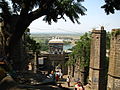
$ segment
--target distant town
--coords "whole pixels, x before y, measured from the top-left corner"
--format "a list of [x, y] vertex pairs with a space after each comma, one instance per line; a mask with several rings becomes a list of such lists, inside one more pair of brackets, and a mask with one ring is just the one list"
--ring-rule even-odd
[[46, 39], [47, 41], [52, 39], [53, 38], [58, 38], [63, 40], [64, 42], [63, 50], [64, 48], [64, 50], [71, 49], [75, 44], [75, 42], [79, 40], [81, 35], [85, 34], [83, 33], [79, 34], [75, 34], [69, 33], [70, 34], [64, 33], [50, 33], [52, 34], [46, 33], [31, 33], [31, 35], [30, 36], [35, 40], [38, 42], [41, 42], [42, 40], [42, 43], [45, 43]]

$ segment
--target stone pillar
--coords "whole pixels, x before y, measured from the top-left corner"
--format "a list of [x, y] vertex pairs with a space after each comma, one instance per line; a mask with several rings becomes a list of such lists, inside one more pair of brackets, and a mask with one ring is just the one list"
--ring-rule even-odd
[[113, 29], [112, 31], [110, 47], [110, 57], [109, 64], [108, 75], [108, 79], [107, 90], [120, 90], [120, 29]]
[[92, 33], [91, 47], [90, 60], [90, 64], [89, 75], [89, 79], [88, 83], [89, 81], [89, 85], [91, 89], [92, 90], [105, 90], [105, 68], [106, 52], [106, 32], [102, 26], [101, 29], [102, 30], [93, 30]]

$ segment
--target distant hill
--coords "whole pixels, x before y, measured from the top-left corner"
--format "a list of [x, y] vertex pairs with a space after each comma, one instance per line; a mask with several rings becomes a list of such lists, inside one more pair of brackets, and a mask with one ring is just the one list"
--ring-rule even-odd
[[66, 35], [80, 35], [85, 33], [78, 33], [70, 32], [68, 31], [67, 33], [63, 32], [42, 32], [30, 33], [33, 34], [48, 34], [46, 35], [50, 34], [55, 35], [60, 35], [58, 34], [63, 35], [61, 34]]
[[61, 38], [66, 37], [71, 37], [75, 39], [79, 39], [81, 35], [85, 34], [83, 33], [76, 34], [74, 33], [75, 34], [69, 33], [31, 33], [31, 37], [35, 38], [39, 38], [37, 37], [42, 38], [49, 38], [50, 39], [52, 37], [58, 37], [60, 38], [63, 37]]
[[44, 47], [46, 45], [48, 45], [49, 40], [50, 40], [54, 37], [56, 37], [63, 40], [64, 41], [64, 45], [63, 49], [66, 50], [72, 48], [75, 44], [75, 42], [79, 40], [81, 35], [85, 34], [84, 33], [78, 34], [74, 34], [70, 33], [72, 34], [68, 33], [58, 33], [60, 34], [56, 33], [31, 33], [31, 37], [39, 43], [41, 43], [41, 46], [43, 43]]

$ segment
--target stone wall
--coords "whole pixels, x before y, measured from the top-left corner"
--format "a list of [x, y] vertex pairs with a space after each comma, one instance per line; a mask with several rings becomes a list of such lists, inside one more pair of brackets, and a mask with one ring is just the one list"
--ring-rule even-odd
[[[55, 68], [59, 67], [62, 71], [62, 73], [66, 75], [67, 73], [68, 75], [68, 67], [65, 65], [69, 58], [68, 59], [68, 54], [42, 54], [37, 57], [46, 57], [46, 60], [44, 60], [44, 66], [48, 66], [43, 69], [50, 71], [51, 70], [57, 69]], [[39, 69], [39, 64], [38, 67]], [[48, 67], [49, 67], [49, 68], [48, 69]]]
[[108, 77], [108, 81], [107, 90], [120, 90], [120, 29], [113, 29], [112, 32], [111, 39], [110, 54], [109, 66]]
[[91, 48], [90, 58], [90, 62], [89, 77], [89, 85], [91, 89], [92, 90], [105, 90], [105, 68], [106, 52], [106, 32], [103, 27], [102, 29], [101, 27], [101, 30], [93, 30], [92, 33]]

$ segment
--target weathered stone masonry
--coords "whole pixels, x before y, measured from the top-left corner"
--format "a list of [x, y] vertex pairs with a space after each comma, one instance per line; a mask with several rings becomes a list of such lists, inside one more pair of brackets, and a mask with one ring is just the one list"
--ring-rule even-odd
[[107, 90], [120, 90], [120, 29], [113, 29], [112, 32], [111, 40], [110, 53], [109, 67], [108, 74], [108, 79]]
[[91, 49], [90, 62], [89, 81], [89, 85], [91, 89], [92, 90], [105, 90], [105, 82], [106, 84], [105, 79], [105, 68], [106, 52], [106, 30], [105, 32], [104, 27], [101, 27], [101, 30], [93, 30], [92, 33]]

